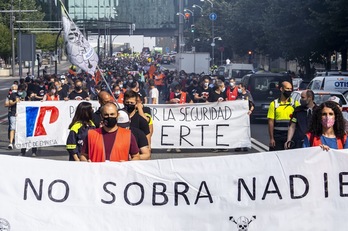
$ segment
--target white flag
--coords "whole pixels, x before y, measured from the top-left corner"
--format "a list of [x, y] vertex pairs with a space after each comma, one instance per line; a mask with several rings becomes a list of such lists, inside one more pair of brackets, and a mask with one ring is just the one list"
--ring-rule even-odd
[[98, 57], [94, 50], [90, 45], [87, 39], [83, 35], [79, 29], [75, 24], [70, 18], [63, 4], [62, 5], [62, 19], [64, 31], [64, 36], [66, 51], [69, 61], [83, 70], [93, 75], [95, 71], [96, 67], [98, 63]]

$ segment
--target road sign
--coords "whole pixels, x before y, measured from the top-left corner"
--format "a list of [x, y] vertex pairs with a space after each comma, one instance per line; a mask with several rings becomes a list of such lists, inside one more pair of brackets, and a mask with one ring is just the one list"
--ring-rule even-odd
[[209, 18], [211, 21], [215, 21], [217, 18], [217, 14], [215, 13], [211, 13], [209, 14]]
[[165, 48], [166, 53], [169, 53], [170, 52], [170, 48], [168, 47]]

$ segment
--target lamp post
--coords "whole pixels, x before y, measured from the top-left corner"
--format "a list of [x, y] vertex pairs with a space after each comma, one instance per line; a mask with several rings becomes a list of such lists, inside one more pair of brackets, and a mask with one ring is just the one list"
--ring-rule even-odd
[[183, 19], [185, 19], [185, 15], [183, 13], [179, 12], [177, 12], [176, 15], [179, 16], [180, 16], [180, 15], [184, 17], [179, 17], [179, 53], [182, 53], [183, 49], [184, 44], [185, 46], [183, 39]]
[[[214, 34], [214, 20], [216, 20], [211, 18], [212, 26], [212, 36], [213, 40], [211, 45], [212, 49], [211, 54], [212, 52], [212, 66], [214, 66], [214, 45], [215, 47], [214, 39], [215, 41]], [[213, 10], [214, 6], [213, 2], [209, 0], [199, 0], [202, 2], [208, 1], [211, 5], [211, 12], [213, 15]]]
[[215, 39], [218, 39], [220, 41], [223, 39], [220, 37], [213, 37], [212, 44], [211, 42], [212, 52], [212, 66], [214, 66], [214, 51], [215, 43]]

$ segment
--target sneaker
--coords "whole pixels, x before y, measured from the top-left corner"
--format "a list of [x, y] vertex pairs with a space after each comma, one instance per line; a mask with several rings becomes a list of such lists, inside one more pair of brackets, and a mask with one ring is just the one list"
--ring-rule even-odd
[[237, 148], [233, 151], [238, 152], [242, 151], [242, 149], [241, 148]]
[[216, 153], [220, 150], [216, 149], [212, 149], [213, 154], [214, 153]]
[[248, 148], [246, 147], [245, 147], [241, 150], [244, 152], [248, 152]]
[[36, 157], [37, 156], [36, 153], [32, 153], [32, 157]]
[[8, 146], [8, 149], [12, 150], [13, 148], [13, 144], [11, 142]]
[[181, 151], [181, 149], [177, 148], [175, 149], [177, 153], [180, 153]]
[[167, 152], [171, 152], [172, 149], [167, 149]]

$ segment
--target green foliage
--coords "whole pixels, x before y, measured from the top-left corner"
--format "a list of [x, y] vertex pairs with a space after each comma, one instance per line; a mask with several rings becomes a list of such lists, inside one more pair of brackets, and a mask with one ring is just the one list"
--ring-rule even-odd
[[4, 24], [0, 23], [0, 35], [1, 33], [0, 40], [0, 57], [4, 59], [7, 59], [11, 54], [11, 33], [9, 29]]
[[[36, 48], [45, 51], [54, 51], [55, 49], [55, 44], [57, 36], [57, 34], [52, 34], [44, 33], [42, 34], [37, 34], [36, 39]], [[61, 37], [59, 37], [57, 47], [58, 47], [62, 46], [63, 42], [63, 38]]]
[[[215, 36], [222, 36], [225, 48], [229, 47], [234, 53], [245, 56], [248, 50], [268, 55], [272, 58], [282, 57], [288, 60], [297, 60], [303, 65], [309, 66], [309, 62], [322, 62], [334, 51], [346, 49], [348, 45], [348, 7], [347, 0], [295, 0], [291, 1], [285, 0], [215, 0], [213, 9], [218, 16], [215, 26]], [[208, 38], [211, 37], [209, 30], [211, 28], [208, 17], [198, 18], [195, 24], [197, 29], [197, 35]], [[204, 12], [210, 13], [212, 9], [206, 0], [204, 4]], [[208, 51], [209, 46], [205, 47]]]

